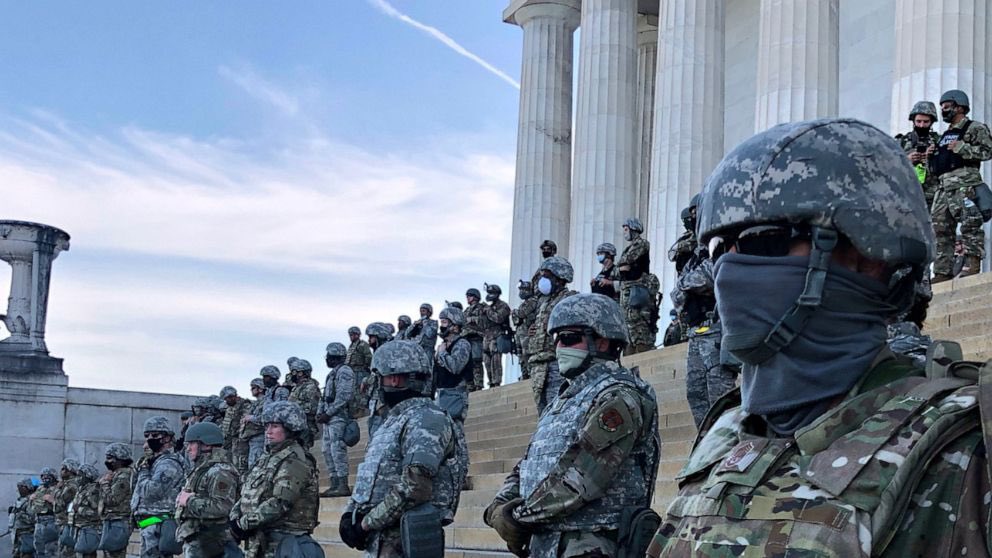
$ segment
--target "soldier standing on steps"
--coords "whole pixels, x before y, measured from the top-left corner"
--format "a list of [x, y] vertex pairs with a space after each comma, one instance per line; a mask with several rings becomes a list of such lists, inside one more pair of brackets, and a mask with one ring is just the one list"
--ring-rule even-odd
[[30, 497], [36, 489], [29, 477], [17, 482], [18, 497], [13, 505], [8, 509], [9, 519], [9, 527], [12, 539], [13, 558], [26, 558], [34, 555], [33, 530], [34, 521], [28, 507]]
[[520, 280], [518, 284], [518, 295], [521, 301], [520, 306], [511, 312], [511, 319], [515, 329], [514, 335], [518, 358], [521, 371], [520, 380], [530, 380], [530, 370], [528, 365], [529, 353], [529, 330], [535, 318], [540, 301], [540, 297], [535, 294], [533, 285], [528, 281]]
[[290, 364], [290, 373], [294, 386], [287, 401], [297, 403], [306, 415], [308, 428], [301, 438], [300, 443], [308, 450], [314, 445], [316, 438], [319, 433], [319, 428], [316, 421], [317, 410], [320, 403], [321, 394], [318, 382], [311, 377], [312, 367], [308, 361], [303, 359], [297, 359]]
[[[381, 383], [381, 378], [370, 372], [361, 388], [363, 394], [367, 394], [368, 408], [370, 413], [368, 423], [368, 432], [370, 440], [374, 435], [382, 421], [387, 410], [382, 400]], [[379, 322], [373, 322], [367, 326], [366, 333], [371, 350], [376, 351], [389, 342], [390, 335], [385, 323]]]
[[99, 509], [100, 495], [100, 487], [97, 481], [99, 473], [95, 466], [88, 464], [80, 465], [79, 474], [79, 484], [75, 495], [69, 506], [68, 521], [73, 528], [78, 547], [80, 541], [89, 541], [93, 543], [91, 552], [78, 552], [74, 553], [80, 558], [96, 558], [96, 551], [100, 536], [99, 530], [101, 525]]
[[[68, 525], [68, 508], [76, 494], [80, 482], [78, 478], [80, 463], [73, 459], [65, 459], [62, 463], [60, 470], [60, 480], [55, 491], [54, 511], [56, 519], [56, 530], [61, 534]], [[72, 558], [76, 555], [73, 547], [62, 545], [60, 536], [59, 546], [60, 554], [63, 558]]]
[[484, 331], [484, 347], [483, 352], [485, 369], [488, 376], [488, 387], [499, 387], [502, 383], [503, 378], [502, 355], [499, 351], [497, 345], [497, 338], [504, 333], [510, 331], [509, 322], [511, 309], [507, 303], [500, 299], [502, 292], [500, 286], [486, 284], [486, 305], [482, 312], [485, 319], [486, 327]]
[[222, 430], [213, 423], [201, 423], [193, 426], [187, 432], [186, 456], [193, 467], [176, 499], [177, 540], [183, 542], [184, 558], [221, 558], [225, 553], [225, 547], [235, 546], [228, 527], [228, 517], [238, 498], [239, 484], [239, 472], [230, 462], [230, 456], [223, 447], [225, 440]]
[[565, 298], [577, 293], [567, 288], [574, 275], [572, 265], [565, 258], [553, 256], [544, 260], [539, 271], [541, 276], [537, 283], [537, 288], [541, 295], [540, 302], [535, 318], [528, 331], [529, 341], [529, 355], [528, 366], [532, 375], [532, 389], [538, 412], [542, 413], [557, 397], [561, 381], [552, 335], [548, 331], [548, 321], [555, 305]]
[[173, 518], [176, 498], [181, 488], [185, 477], [184, 459], [173, 451], [174, 432], [167, 418], [163, 416], [152, 416], [145, 421], [143, 429], [145, 440], [145, 452], [136, 465], [136, 478], [131, 500], [132, 515], [141, 532], [141, 558], [161, 558], [166, 555], [159, 551], [160, 541], [163, 535], [163, 526], [174, 528]]
[[[373, 355], [373, 368], [382, 379], [384, 399], [389, 409], [385, 420], [376, 436], [371, 441], [358, 471], [354, 492], [340, 520], [339, 533], [343, 542], [350, 547], [365, 551], [366, 558], [401, 558], [409, 556], [442, 556], [444, 551], [443, 525], [451, 523], [457, 510], [458, 491], [456, 485], [459, 473], [455, 453], [454, 426], [450, 417], [434, 404], [430, 397], [432, 390], [431, 363], [417, 343], [409, 341], [395, 341], [385, 345]], [[446, 319], [444, 313], [453, 310], [447, 307], [441, 316], [442, 325]], [[405, 536], [401, 531], [401, 523], [406, 523]]]
[[261, 369], [260, 374], [266, 389], [265, 396], [266, 403], [278, 401], [284, 401], [288, 400], [290, 390], [278, 383], [281, 377], [281, 373], [276, 365], [266, 365]]
[[[361, 329], [353, 325], [347, 331], [350, 342], [344, 362], [355, 372], [357, 389], [364, 390], [368, 383], [372, 353], [371, 347], [366, 341], [361, 339]], [[358, 411], [360, 416], [365, 416], [368, 412], [368, 405], [371, 392], [361, 391], [361, 396], [359, 400], [362, 404]]]
[[494, 528], [516, 556], [537, 558], [643, 556], [644, 550], [636, 541], [645, 539], [641, 522], [652, 514], [650, 507], [659, 462], [658, 411], [654, 389], [618, 363], [629, 337], [620, 305], [604, 295], [584, 293], [563, 299], [552, 311], [547, 329], [555, 338], [556, 354], [564, 381], [560, 395], [540, 418], [525, 455], [516, 466], [484, 513], [485, 523]]
[[225, 386], [220, 392], [220, 396], [224, 401], [227, 407], [225, 411], [222, 427], [224, 438], [224, 448], [230, 456], [234, 465], [242, 475], [247, 472], [249, 448], [247, 442], [240, 437], [242, 419], [249, 411], [251, 407], [251, 402], [244, 398], [239, 397], [236, 389], [232, 386]]
[[100, 517], [103, 524], [102, 530], [108, 537], [100, 542], [106, 558], [125, 558], [127, 551], [127, 546], [132, 530], [130, 503], [135, 472], [131, 465], [133, 463], [131, 447], [123, 443], [111, 443], [106, 447], [104, 464], [108, 471], [98, 482], [101, 491], [100, 502]]
[[467, 305], [463, 311], [466, 323], [463, 328], [463, 334], [470, 343], [472, 348], [471, 357], [473, 377], [468, 386], [470, 392], [483, 389], [484, 385], [484, 367], [483, 363], [484, 357], [484, 333], [489, 324], [488, 320], [485, 316], [486, 303], [481, 302], [481, 292], [475, 288], [469, 288], [465, 293]]
[[[438, 347], [433, 365], [433, 378], [438, 406], [454, 421], [455, 439], [460, 470], [467, 471], [469, 466], [468, 447], [464, 432], [464, 424], [469, 406], [468, 385], [472, 377], [471, 344], [461, 332], [466, 322], [462, 311], [454, 307], [446, 307], [440, 314], [440, 333], [443, 341]], [[462, 478], [458, 487], [463, 489], [465, 479]]]
[[323, 426], [322, 449], [330, 479], [330, 487], [319, 495], [325, 497], [348, 496], [351, 492], [348, 482], [348, 471], [347, 447], [344, 441], [345, 429], [352, 418], [352, 402], [356, 388], [355, 373], [345, 362], [347, 351], [342, 343], [332, 342], [327, 345], [325, 352], [325, 363], [330, 369], [325, 380], [323, 395], [318, 410], [317, 419]]
[[247, 465], [243, 476], [251, 469], [264, 451], [264, 427], [261, 423], [261, 419], [265, 400], [265, 386], [262, 378], [254, 378], [250, 384], [251, 393], [254, 398], [245, 414], [241, 420], [241, 429], [238, 436], [248, 447]]
[[438, 326], [437, 321], [431, 319], [433, 312], [433, 308], [431, 304], [425, 302], [421, 304], [419, 309], [420, 319], [412, 324], [409, 339], [416, 341], [427, 354], [433, 362], [434, 351], [437, 340], [437, 332]]
[[58, 535], [55, 529], [54, 505], [57, 479], [57, 472], [52, 467], [45, 467], [40, 472], [41, 486], [32, 494], [28, 505], [29, 511], [34, 520], [34, 545], [36, 558], [56, 558], [58, 551]]

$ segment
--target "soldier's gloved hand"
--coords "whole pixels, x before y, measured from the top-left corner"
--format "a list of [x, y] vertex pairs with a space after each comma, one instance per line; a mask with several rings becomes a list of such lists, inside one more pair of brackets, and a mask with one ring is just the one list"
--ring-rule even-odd
[[345, 512], [341, 518], [339, 526], [339, 534], [342, 541], [351, 548], [359, 550], [365, 550], [367, 545], [370, 534], [362, 529], [361, 525], [364, 514], [357, 512]]
[[487, 509], [485, 518], [487, 523], [496, 530], [499, 535], [507, 544], [508, 549], [518, 557], [525, 558], [529, 556], [530, 530], [515, 519], [512, 514], [513, 510], [525, 503], [523, 498], [516, 498], [501, 505]]
[[239, 542], [246, 540], [248, 537], [248, 533], [242, 529], [236, 520], [231, 519], [228, 523], [231, 533], [235, 540]]
[[318, 413], [316, 416], [316, 422], [322, 424], [327, 424], [330, 422], [330, 418], [331, 418], [328, 414], [324, 413]]

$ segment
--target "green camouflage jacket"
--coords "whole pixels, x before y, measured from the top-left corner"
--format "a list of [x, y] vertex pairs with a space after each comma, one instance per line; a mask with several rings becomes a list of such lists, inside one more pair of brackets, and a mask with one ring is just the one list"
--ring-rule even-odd
[[357, 373], [367, 373], [370, 369], [372, 358], [372, 353], [371, 348], [367, 342], [360, 339], [350, 344], [347, 350], [345, 362], [350, 367]]
[[237, 521], [240, 527], [247, 531], [258, 531], [260, 536], [266, 530], [278, 530], [297, 534], [310, 533], [316, 525], [319, 505], [317, 467], [313, 458], [294, 438], [268, 448], [249, 473], [243, 485], [240, 499], [231, 512], [231, 519]]
[[79, 484], [78, 489], [70, 505], [71, 509], [68, 515], [69, 518], [68, 523], [76, 527], [97, 527], [101, 524], [101, 520], [99, 511], [100, 493], [100, 485], [96, 482], [92, 481]]
[[53, 506], [57, 523], [62, 524], [66, 524], [68, 520], [68, 507], [74, 498], [79, 487], [80, 480], [77, 476], [69, 479], [60, 481], [56, 486], [55, 495], [55, 500]]
[[884, 349], [873, 367], [841, 402], [790, 438], [766, 437], [763, 432], [764, 422], [738, 408], [739, 391], [732, 392], [711, 409], [686, 465], [677, 477], [680, 487], [647, 553], [649, 557], [720, 556], [812, 557], [923, 556], [929, 558], [988, 555], [989, 511], [988, 467], [977, 404], [979, 391], [975, 383], [955, 378], [927, 379], [918, 367]]
[[131, 467], [124, 467], [111, 472], [108, 472], [100, 478], [98, 482], [101, 490], [100, 515], [102, 520], [109, 520], [128, 519], [131, 514], [130, 504], [135, 470]]
[[462, 330], [463, 334], [467, 337], [471, 337], [480, 338], [484, 336], [485, 331], [492, 326], [485, 314], [487, 303], [479, 301], [478, 303], [466, 306], [463, 312], [465, 317], [466, 323]]
[[235, 441], [240, 438], [241, 424], [242, 417], [247, 415], [252, 407], [252, 402], [247, 399], [239, 397], [237, 405], [227, 407], [222, 425], [222, 430], [224, 437], [224, 449], [230, 451]]
[[541, 296], [536, 315], [529, 329], [527, 353], [529, 357], [528, 364], [539, 364], [551, 362], [556, 359], [553, 335], [547, 332], [547, 327], [551, 312], [555, 305], [566, 297], [574, 295], [576, 291], [565, 289], [547, 296]]
[[[973, 121], [966, 131], [960, 144], [952, 151], [967, 161], [986, 161], [992, 158], [992, 135], [986, 125], [980, 122]], [[983, 181], [979, 168], [966, 166], [946, 173], [940, 176], [941, 186], [948, 188], [953, 188], [975, 186]], [[957, 124], [951, 127], [951, 129], [964, 127], [970, 120], [966, 118]]]
[[231, 511], [238, 499], [239, 484], [239, 472], [230, 462], [230, 455], [224, 449], [214, 449], [209, 456], [199, 460], [194, 469], [186, 478], [183, 491], [194, 493], [183, 506], [177, 506], [175, 517], [178, 525], [177, 536], [179, 540], [186, 542], [196, 539], [210, 538], [218, 540], [221, 546], [228, 537], [226, 525]]

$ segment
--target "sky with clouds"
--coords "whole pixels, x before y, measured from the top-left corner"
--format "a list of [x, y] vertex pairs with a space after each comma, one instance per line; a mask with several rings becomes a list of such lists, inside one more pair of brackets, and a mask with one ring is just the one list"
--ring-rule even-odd
[[[506, 287], [508, 279], [521, 31], [500, 21], [506, 0], [366, 0], [212, 3], [56, 2], [43, 0], [8, 4], [0, 24], [0, 218], [37, 221], [63, 228], [72, 235], [71, 248], [54, 262], [47, 340], [52, 354], [64, 358], [71, 386], [182, 393], [213, 393], [226, 383], [243, 389], [262, 365], [276, 363], [283, 369], [290, 354], [311, 360], [321, 378], [323, 347], [330, 341], [346, 341], [346, 327], [415, 314], [420, 303], [463, 298], [465, 288], [493, 281]], [[0, 294], [9, 291], [9, 272], [0, 276]]]

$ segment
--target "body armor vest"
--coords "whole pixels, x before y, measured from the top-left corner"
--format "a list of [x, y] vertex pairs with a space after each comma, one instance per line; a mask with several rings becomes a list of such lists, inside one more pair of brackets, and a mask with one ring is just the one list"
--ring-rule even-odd
[[315, 459], [297, 442], [291, 442], [275, 453], [266, 452], [256, 463], [249, 473], [242, 488], [240, 507], [242, 513], [250, 513], [258, 509], [262, 503], [273, 497], [273, 480], [285, 460], [294, 459], [304, 462], [309, 468], [308, 478], [295, 480], [304, 484], [299, 496], [292, 504], [290, 510], [270, 524], [266, 525], [266, 530], [284, 531], [297, 534], [310, 533], [318, 523], [317, 519], [319, 507], [317, 470]]
[[[183, 480], [185, 476], [185, 467], [182, 457], [173, 451], [161, 455], [152, 463], [148, 481], [144, 484], [135, 485], [132, 497], [132, 508], [135, 516], [144, 515], [153, 515], [170, 514], [174, 512], [176, 499], [181, 489]], [[154, 500], [146, 498], [145, 491], [150, 488], [151, 480], [161, 468], [176, 468], [176, 473], [172, 475], [178, 480], [170, 487], [153, 487], [163, 492]]]
[[950, 150], [950, 144], [955, 141], [962, 140], [973, 122], [970, 118], [961, 128], [950, 128], [942, 134], [939, 140], [936, 153], [932, 161], [932, 168], [935, 175], [940, 176], [949, 172], [965, 167], [980, 168], [981, 162], [979, 161], [966, 160], [961, 156]]
[[[442, 389], [458, 387], [463, 382], [472, 382], [473, 364], [472, 358], [469, 358], [463, 368], [458, 371], [450, 371], [436, 360], [434, 362], [433, 376], [436, 389]], [[470, 344], [471, 343], [465, 336], [461, 335], [450, 346], [452, 351], [457, 343], [462, 343]], [[468, 352], [471, 353], [471, 348]]]
[[74, 498], [79, 488], [80, 482], [79, 477], [75, 477], [63, 481], [57, 485], [55, 493], [55, 500], [53, 505], [57, 523], [64, 524], [68, 521], [68, 512], [67, 508]]

